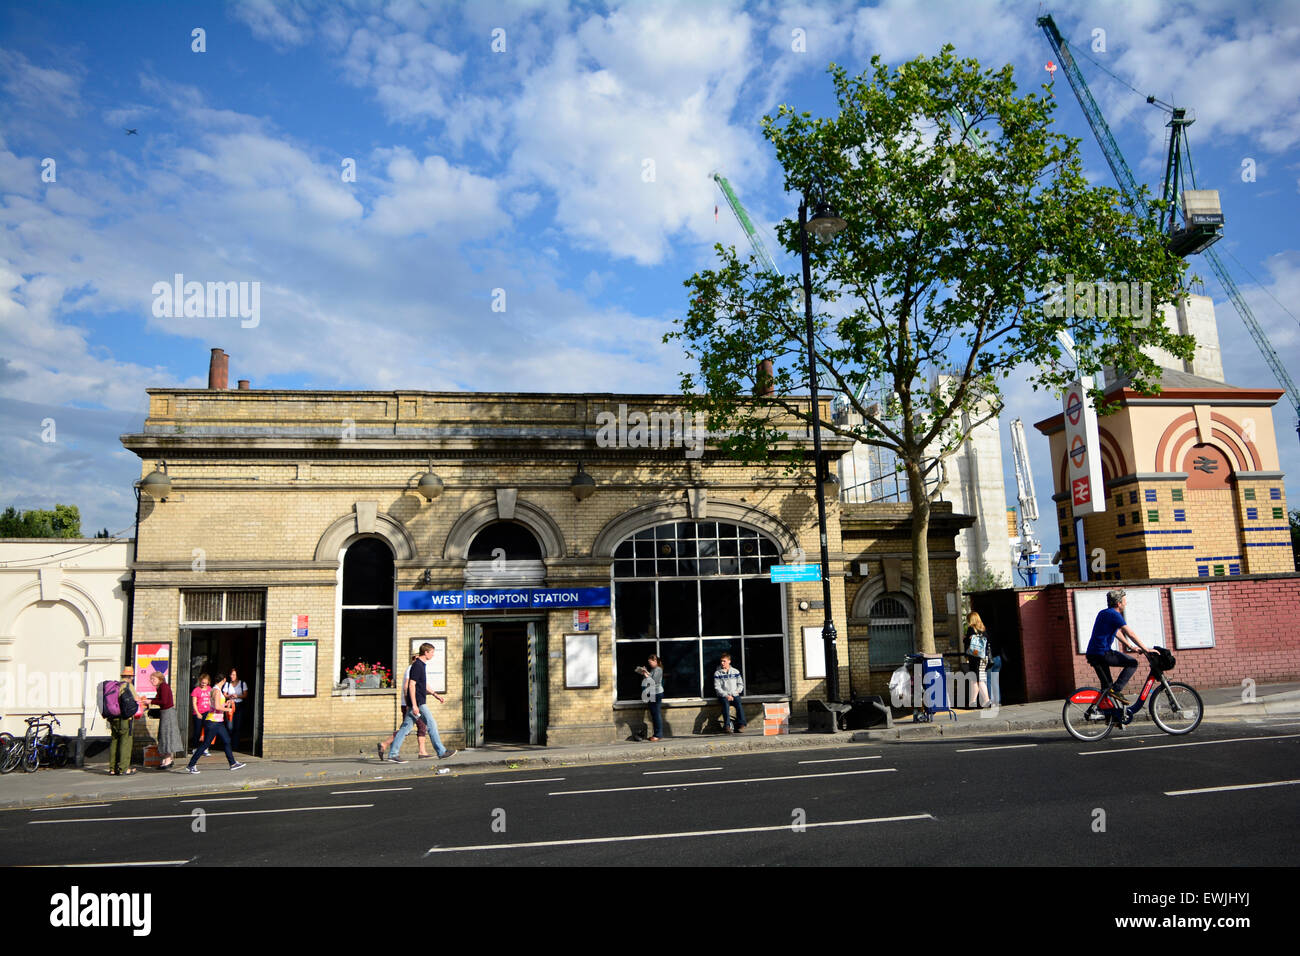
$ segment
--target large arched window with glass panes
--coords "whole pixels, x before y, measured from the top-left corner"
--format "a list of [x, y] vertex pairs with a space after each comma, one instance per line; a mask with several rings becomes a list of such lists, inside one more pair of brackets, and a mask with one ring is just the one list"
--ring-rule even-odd
[[613, 607], [618, 701], [641, 700], [641, 676], [634, 669], [655, 653], [663, 660], [665, 699], [713, 699], [713, 674], [723, 653], [728, 653], [745, 678], [745, 696], [780, 695], [787, 693], [787, 655], [782, 587], [769, 581], [770, 566], [780, 562], [777, 545], [757, 531], [737, 524], [711, 521], [679, 521], [643, 529], [623, 540], [615, 550]]
[[395, 566], [393, 551], [383, 539], [366, 537], [357, 540], [348, 546], [342, 562], [340, 597], [340, 679], [355, 665], [364, 664], [371, 668], [378, 663], [392, 672], [395, 668], [395, 606]]

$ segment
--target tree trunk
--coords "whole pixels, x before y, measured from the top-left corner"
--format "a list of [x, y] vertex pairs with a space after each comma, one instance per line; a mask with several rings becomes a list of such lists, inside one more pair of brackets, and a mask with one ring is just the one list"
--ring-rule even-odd
[[934, 626], [933, 603], [931, 594], [928, 543], [931, 503], [927, 495], [919, 461], [914, 458], [906, 464], [912, 512], [911, 540], [912, 546], [913, 592], [915, 607], [918, 651], [927, 654], [936, 653]]

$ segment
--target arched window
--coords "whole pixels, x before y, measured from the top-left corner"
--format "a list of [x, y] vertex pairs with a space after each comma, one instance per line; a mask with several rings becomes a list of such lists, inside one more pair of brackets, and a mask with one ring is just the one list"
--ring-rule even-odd
[[753, 529], [725, 522], [674, 522], [644, 529], [622, 541], [615, 551], [614, 578], [615, 645], [618, 700], [641, 700], [640, 675], [634, 671], [652, 652], [662, 657], [666, 698], [714, 698], [712, 677], [722, 653], [729, 653], [744, 677], [747, 696], [786, 693], [786, 652], [782, 588], [769, 580], [769, 569], [780, 560], [776, 544]]
[[913, 614], [911, 602], [904, 594], [884, 594], [877, 598], [872, 605], [869, 614], [869, 655], [872, 669], [893, 668], [903, 663], [904, 657], [914, 651], [914, 637]]
[[505, 561], [537, 561], [542, 559], [542, 549], [537, 539], [527, 527], [511, 521], [497, 521], [482, 528], [470, 544], [467, 556], [469, 560], [489, 560], [504, 554]]
[[384, 665], [391, 672], [394, 668], [395, 637], [394, 616], [394, 555], [387, 543], [378, 538], [362, 538], [351, 544], [345, 553], [342, 566], [340, 647], [341, 655], [340, 681], [347, 669], [359, 663]]

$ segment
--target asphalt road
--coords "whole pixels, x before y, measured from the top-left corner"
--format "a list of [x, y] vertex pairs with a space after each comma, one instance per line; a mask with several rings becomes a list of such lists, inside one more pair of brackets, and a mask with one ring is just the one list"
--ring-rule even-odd
[[1300, 835], [1300, 720], [1206, 723], [1188, 738], [1125, 732], [1099, 744], [1082, 744], [1056, 731], [985, 738], [872, 743], [832, 750], [794, 751], [505, 773], [459, 774], [204, 796], [186, 796], [0, 812], [0, 865], [375, 866], [827, 866], [1291, 866]]

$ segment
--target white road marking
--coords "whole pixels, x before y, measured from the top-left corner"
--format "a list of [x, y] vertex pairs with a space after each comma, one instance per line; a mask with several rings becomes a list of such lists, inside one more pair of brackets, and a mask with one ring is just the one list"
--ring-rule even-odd
[[77, 863], [29, 865], [25, 868], [92, 868], [138, 866], [176, 866], [188, 864], [192, 860], [187, 859], [183, 860], [143, 861], [126, 861], [103, 863]]
[[414, 787], [398, 787], [396, 788], [368, 789], [360, 790], [338, 791], [332, 791], [330, 795], [362, 794], [375, 793], [410, 791]]
[[547, 796], [591, 794], [636, 791], [655, 789], [679, 788], [730, 785], [760, 782], [805, 779], [889, 772], [896, 772], [896, 768], [883, 768], [876, 770], [862, 770], [752, 778], [730, 780], [684, 783], [670, 783], [629, 787], [550, 792]]
[[[797, 832], [791, 824], [772, 826], [646, 834], [624, 836], [531, 842], [523, 843], [430, 848], [425, 854], [480, 851], [554, 846], [574, 846], [579, 845], [669, 839], [749, 833], [774, 832]], [[803, 829], [846, 826], [929, 819], [934, 820], [933, 816], [927, 813], [902, 816], [808, 823], [800, 825]]]
[[703, 768], [695, 768], [671, 770], [649, 771], [644, 771], [642, 775], [673, 774], [697, 772], [716, 771], [724, 769], [720, 767], [705, 767]]
[[81, 805], [72, 805], [52, 807], [31, 808], [31, 812], [43, 812], [59, 810], [74, 809], [83, 809], [109, 807], [112, 804], [104, 803], [103, 804]]
[[[185, 813], [181, 814], [151, 815], [145, 816], [61, 819], [28, 821], [30, 825], [80, 823], [90, 822], [101, 823], [172, 819], [192, 819], [192, 814]], [[208, 817], [319, 811], [365, 808], [372, 808], [375, 804], [359, 804], [357, 805], [346, 805], [311, 807], [233, 811], [213, 811], [206, 813]]]
[[807, 764], [815, 764], [837, 762], [844, 762], [877, 759], [882, 759], [882, 755], [873, 755], [871, 756], [864, 756], [810, 760], [802, 760], [798, 762], [800, 765]]
[[1118, 749], [1099, 750], [1078, 752], [1081, 755], [1108, 754], [1130, 752], [1148, 752], [1152, 750], [1161, 749], [1219, 744], [1234, 742], [1248, 742], [1268, 740], [1289, 739], [1300, 737], [1299, 733], [1288, 735], [1275, 735], [1191, 742], [1175, 744], [1166, 744], [1150, 746], [1136, 745], [1123, 747]]
[[1028, 744], [1012, 745], [1003, 745], [983, 747], [958, 749], [954, 752], [960, 753], [969, 752], [979, 752], [997, 750], [1029, 748], [1039, 746], [1033, 742]]
[[223, 802], [230, 802], [256, 800], [257, 796], [243, 796], [245, 797], [207, 798], [195, 798], [183, 799], [178, 802], [182, 803], [200, 803]]
[[1206, 788], [1164, 792], [1168, 796], [1175, 796], [1195, 794], [1232, 791], [1265, 788], [1300, 784], [1300, 780], [1288, 780], [1282, 781]]
[[485, 783], [485, 786], [495, 786], [517, 784], [547, 782], [556, 782], [566, 780], [562, 777], [560, 778], [540, 778], [490, 782]]

